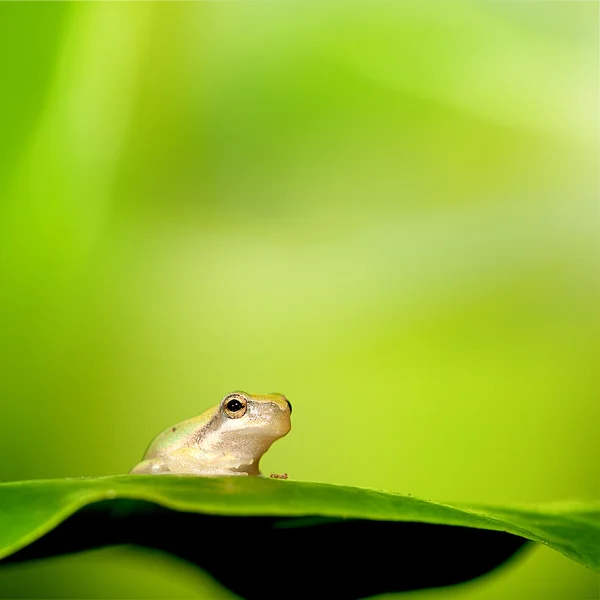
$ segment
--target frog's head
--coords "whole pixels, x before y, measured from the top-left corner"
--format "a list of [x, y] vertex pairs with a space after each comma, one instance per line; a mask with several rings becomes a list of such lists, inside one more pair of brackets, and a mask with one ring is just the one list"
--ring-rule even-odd
[[236, 391], [227, 395], [220, 403], [220, 411], [222, 415], [223, 430], [231, 434], [238, 433], [244, 436], [255, 436], [273, 441], [286, 435], [291, 429], [291, 415], [292, 409], [291, 404], [283, 395], [274, 393], [266, 394], [250, 394], [240, 391]]
[[209, 444], [214, 443], [230, 463], [230, 469], [254, 475], [259, 475], [259, 463], [262, 456], [276, 440], [286, 435], [291, 430], [291, 404], [282, 394], [250, 394], [240, 391], [229, 393], [222, 401], [215, 416], [218, 423], [216, 440], [210, 436]]

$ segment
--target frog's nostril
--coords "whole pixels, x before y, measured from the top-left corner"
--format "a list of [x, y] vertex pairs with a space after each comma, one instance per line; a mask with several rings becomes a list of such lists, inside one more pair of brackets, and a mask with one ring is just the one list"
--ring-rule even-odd
[[289, 400], [286, 399], [286, 401], [288, 405], [290, 413], [291, 415], [292, 411], [292, 406]]

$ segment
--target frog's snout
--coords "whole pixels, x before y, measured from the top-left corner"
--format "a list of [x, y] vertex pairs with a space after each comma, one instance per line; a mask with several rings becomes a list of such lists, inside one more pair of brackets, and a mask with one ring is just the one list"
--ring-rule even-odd
[[290, 401], [286, 399], [287, 400], [285, 400], [289, 408], [290, 416], [292, 413], [292, 405]]

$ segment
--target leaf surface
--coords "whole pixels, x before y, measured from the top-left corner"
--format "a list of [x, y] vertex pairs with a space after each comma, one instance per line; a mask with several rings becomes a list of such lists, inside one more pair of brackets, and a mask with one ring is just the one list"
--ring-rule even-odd
[[306, 597], [307, 593], [346, 599], [460, 583], [486, 573], [510, 559], [528, 540], [543, 543], [590, 569], [600, 572], [600, 502], [577, 502], [519, 506], [448, 505], [390, 492], [327, 484], [254, 478], [215, 478], [125, 475], [108, 477], [0, 483], [0, 558], [9, 562], [26, 560], [117, 544], [139, 544], [167, 552], [198, 565], [235, 592], [246, 598]]

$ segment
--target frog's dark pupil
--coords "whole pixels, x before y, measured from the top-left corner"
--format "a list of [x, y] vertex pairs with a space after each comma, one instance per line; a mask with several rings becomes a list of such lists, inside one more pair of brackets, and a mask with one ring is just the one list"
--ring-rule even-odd
[[240, 401], [236, 399], [232, 399], [226, 405], [228, 410], [232, 412], [236, 412], [242, 409], [243, 405]]

